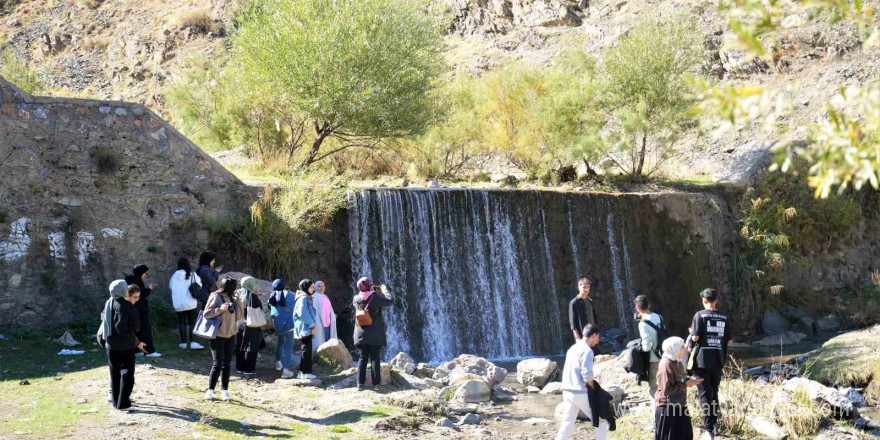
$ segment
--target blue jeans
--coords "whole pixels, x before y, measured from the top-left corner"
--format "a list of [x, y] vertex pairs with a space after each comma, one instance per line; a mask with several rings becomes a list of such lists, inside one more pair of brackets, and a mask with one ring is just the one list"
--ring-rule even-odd
[[291, 360], [293, 349], [294, 338], [293, 337], [293, 332], [286, 332], [277, 336], [277, 340], [275, 356], [276, 362], [280, 361], [284, 369], [290, 369], [291, 365]]
[[325, 342], [330, 340], [331, 338], [331, 328], [329, 327], [324, 327], [324, 340]]

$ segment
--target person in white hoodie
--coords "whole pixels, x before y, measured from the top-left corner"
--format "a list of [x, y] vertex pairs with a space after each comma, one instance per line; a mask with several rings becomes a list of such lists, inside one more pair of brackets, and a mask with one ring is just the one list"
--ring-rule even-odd
[[177, 270], [172, 276], [169, 282], [169, 286], [172, 294], [172, 302], [178, 318], [178, 326], [180, 338], [180, 342], [179, 347], [183, 349], [190, 349], [199, 350], [204, 348], [201, 344], [192, 341], [192, 334], [198, 314], [198, 299], [192, 296], [190, 289], [190, 284], [196, 284], [197, 288], [192, 290], [201, 291], [202, 282], [200, 278], [192, 269], [190, 261], [187, 258], [183, 257], [178, 260]]

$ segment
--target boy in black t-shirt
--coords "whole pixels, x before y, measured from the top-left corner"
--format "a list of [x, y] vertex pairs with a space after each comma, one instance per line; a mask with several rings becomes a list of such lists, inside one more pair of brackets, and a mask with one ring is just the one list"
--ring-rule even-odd
[[692, 340], [697, 343], [697, 351], [694, 366], [694, 375], [704, 381], [698, 385], [698, 390], [704, 423], [705, 432], [701, 439], [714, 439], [716, 432], [719, 413], [719, 406], [718, 391], [727, 355], [727, 346], [732, 338], [726, 315], [717, 310], [719, 295], [714, 289], [708, 288], [700, 293], [704, 309], [694, 315], [690, 333]]

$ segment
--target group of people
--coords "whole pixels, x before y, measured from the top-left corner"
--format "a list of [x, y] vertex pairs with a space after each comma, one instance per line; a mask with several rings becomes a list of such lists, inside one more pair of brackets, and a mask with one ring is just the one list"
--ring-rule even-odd
[[[727, 347], [732, 338], [726, 315], [718, 310], [719, 295], [715, 289], [707, 288], [699, 293], [703, 309], [695, 313], [686, 339], [675, 336], [668, 337], [663, 317], [654, 312], [649, 298], [643, 294], [634, 299], [635, 317], [638, 323], [641, 350], [648, 361], [647, 378], [652, 407], [654, 411], [654, 440], [693, 440], [693, 428], [687, 406], [687, 388], [697, 386], [703, 425], [702, 439], [714, 439], [717, 434], [719, 415], [719, 387], [727, 355]], [[578, 281], [579, 294], [569, 304], [569, 316], [575, 343], [567, 352], [562, 376], [563, 392], [563, 413], [556, 440], [566, 440], [570, 437], [578, 412], [591, 415], [597, 440], [606, 440], [610, 422], [614, 422], [613, 414], [606, 419], [597, 408], [601, 407], [603, 395], [593, 373], [594, 349], [600, 341], [600, 330], [597, 324], [593, 300], [589, 297], [591, 284], [589, 279], [584, 278]]]
[[[267, 312], [270, 316], [277, 339], [274, 365], [284, 379], [294, 378], [293, 361], [295, 350], [301, 350], [298, 379], [313, 379], [313, 354], [324, 342], [337, 338], [336, 316], [322, 281], [301, 280], [294, 292], [287, 289], [283, 279], [275, 279], [266, 306], [255, 292], [257, 279], [247, 276], [240, 279], [219, 276], [224, 266], [217, 266], [214, 254], [206, 251], [200, 255], [198, 268], [194, 271], [188, 258], [180, 258], [169, 282], [173, 307], [177, 313], [180, 349], [199, 350], [205, 347], [192, 339], [200, 317], [215, 323], [216, 331], [209, 341], [212, 361], [205, 398], [211, 400], [219, 382], [222, 400], [230, 400], [229, 388], [231, 361], [235, 352], [237, 373], [247, 376], [256, 374], [258, 351], [265, 347], [263, 328], [268, 323]], [[99, 343], [107, 349], [110, 374], [109, 403], [119, 410], [130, 411], [133, 407], [130, 397], [134, 386], [135, 360], [137, 356], [160, 357], [154, 344], [150, 320], [149, 296], [159, 288], [156, 284], [144, 285], [150, 268], [141, 264], [133, 267], [132, 273], [110, 283], [110, 299], [105, 302], [98, 337]], [[353, 305], [358, 314], [367, 314], [372, 318], [369, 324], [355, 323], [354, 342], [360, 353], [357, 384], [359, 391], [366, 388], [366, 372], [369, 364], [371, 371], [370, 383], [374, 388], [381, 383], [379, 353], [387, 341], [382, 309], [393, 303], [393, 298], [385, 285], [376, 285], [367, 277], [358, 280]]]

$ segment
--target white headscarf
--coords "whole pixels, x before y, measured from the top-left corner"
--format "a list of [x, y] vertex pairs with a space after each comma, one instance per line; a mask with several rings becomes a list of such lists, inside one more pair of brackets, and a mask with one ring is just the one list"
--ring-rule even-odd
[[679, 353], [685, 342], [682, 338], [673, 336], [666, 339], [662, 342], [663, 356], [661, 357], [674, 361], [682, 362], [682, 360], [679, 356]]

